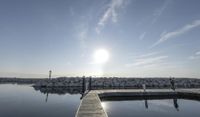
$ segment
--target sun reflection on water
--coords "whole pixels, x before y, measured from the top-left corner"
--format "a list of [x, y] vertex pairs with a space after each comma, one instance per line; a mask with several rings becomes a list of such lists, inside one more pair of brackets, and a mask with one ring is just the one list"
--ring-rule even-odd
[[107, 110], [108, 108], [108, 104], [104, 102], [101, 102], [101, 104], [104, 110]]

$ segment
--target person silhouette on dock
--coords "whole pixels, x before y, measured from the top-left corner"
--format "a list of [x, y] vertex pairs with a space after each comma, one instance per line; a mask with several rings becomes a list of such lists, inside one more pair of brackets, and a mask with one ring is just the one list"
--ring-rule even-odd
[[175, 80], [174, 82], [175, 79], [174, 78], [170, 78], [171, 89], [175, 91]]

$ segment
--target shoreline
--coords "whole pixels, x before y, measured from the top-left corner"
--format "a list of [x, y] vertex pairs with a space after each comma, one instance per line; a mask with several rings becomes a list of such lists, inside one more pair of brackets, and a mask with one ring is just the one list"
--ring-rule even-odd
[[[134, 88], [139, 89], [137, 88], [142, 88], [142, 85], [145, 84], [147, 89], [148, 87], [149, 89], [158, 88], [170, 88], [171, 86], [169, 78], [136, 78], [108, 77], [95, 78], [89, 77], [60, 77], [56, 78], [51, 78], [53, 79], [43, 78], [38, 79], [30, 78], [25, 79], [23, 78], [0, 78], [0, 84], [4, 84], [8, 83], [15, 84], [31, 84], [35, 87], [81, 87], [84, 85], [86, 85], [94, 89], [111, 89], [109, 88], [118, 89], [123, 89]], [[176, 88], [200, 88], [200, 79], [194, 78], [175, 78], [175, 84]]]

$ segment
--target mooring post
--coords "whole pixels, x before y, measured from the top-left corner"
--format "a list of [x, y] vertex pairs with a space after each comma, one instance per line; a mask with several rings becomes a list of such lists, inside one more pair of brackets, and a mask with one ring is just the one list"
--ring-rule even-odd
[[84, 95], [85, 89], [85, 76], [83, 76], [82, 79], [82, 92]]
[[143, 86], [143, 91], [146, 92], [146, 85], [145, 84], [141, 85]]
[[92, 88], [92, 78], [90, 76], [89, 81], [89, 90], [93, 89]]
[[175, 92], [175, 78], [173, 78], [173, 89]]

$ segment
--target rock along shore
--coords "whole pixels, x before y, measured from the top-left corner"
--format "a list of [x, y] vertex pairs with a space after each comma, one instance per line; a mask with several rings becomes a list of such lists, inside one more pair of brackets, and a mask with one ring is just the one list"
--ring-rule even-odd
[[[83, 79], [85, 79], [85, 83], [88, 84], [91, 82], [91, 84], [90, 84], [93, 89], [101, 89], [106, 88], [104, 89], [111, 88], [142, 88], [142, 85], [145, 84], [147, 88], [167, 88], [171, 87], [169, 78], [136, 78], [108, 77], [101, 77], [95, 78], [89, 77], [58, 77], [60, 78], [56, 78], [50, 79], [44, 78], [40, 79], [32, 78], [27, 79], [23, 78], [0, 78], [0, 84], [4, 83], [8, 83], [27, 84], [33, 84], [34, 87], [79, 87], [83, 86]], [[194, 78], [175, 78], [175, 86], [179, 88], [200, 88], [200, 79]]]

